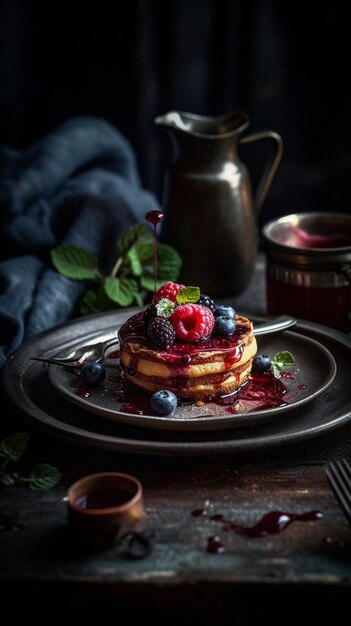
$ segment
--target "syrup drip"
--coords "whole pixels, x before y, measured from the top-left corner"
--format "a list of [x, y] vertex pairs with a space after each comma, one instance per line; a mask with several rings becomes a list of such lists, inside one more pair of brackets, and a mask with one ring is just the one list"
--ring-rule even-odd
[[[243, 353], [244, 347], [241, 337], [247, 332], [247, 328], [242, 325], [237, 325], [234, 333], [228, 337], [218, 336], [213, 336], [208, 339], [202, 340], [192, 344], [176, 340], [168, 349], [163, 351], [163, 360], [174, 368], [174, 366], [178, 366], [177, 375], [187, 377], [188, 366], [196, 357], [201, 352], [209, 352], [219, 350], [224, 353], [225, 368], [229, 369], [234, 363], [239, 361]], [[129, 341], [136, 341], [143, 346], [147, 345], [148, 341], [145, 332], [143, 320], [143, 312], [139, 312], [131, 318], [121, 327], [119, 335], [121, 344], [127, 345]], [[133, 369], [137, 369], [138, 361], [138, 357], [135, 353], [133, 356], [134, 362], [129, 365]], [[152, 358], [152, 354], [148, 354], [148, 359]]]
[[207, 509], [196, 509], [191, 512], [191, 516], [195, 517], [206, 516], [207, 514]]
[[113, 351], [108, 355], [110, 359], [119, 359], [120, 357], [120, 350], [116, 350], [114, 351]]
[[238, 524], [227, 519], [221, 514], [215, 514], [210, 517], [210, 519], [221, 523], [223, 528], [227, 532], [234, 532], [241, 535], [252, 538], [258, 538], [282, 532], [287, 526], [296, 521], [315, 521], [321, 519], [324, 515], [319, 511], [311, 511], [301, 514], [296, 514], [288, 512], [278, 511], [271, 511], [263, 516], [254, 526], [246, 527]]
[[79, 387], [74, 390], [74, 394], [80, 397], [84, 397], [87, 398], [91, 396], [91, 391], [84, 387]]
[[[198, 406], [207, 408], [208, 413], [194, 413], [193, 417], [197, 419], [204, 419], [218, 416], [217, 406], [223, 407], [220, 413], [237, 414], [263, 410], [285, 405], [284, 397], [288, 390], [285, 384], [268, 372], [264, 374], [252, 374], [250, 380], [244, 384], [234, 393], [202, 401]], [[148, 396], [129, 385], [121, 377], [119, 388], [112, 392], [118, 402], [124, 403], [120, 410], [141, 415], [152, 413]], [[172, 386], [181, 389], [188, 382], [185, 378], [171, 378]], [[197, 407], [196, 401], [182, 402], [180, 406], [191, 405]], [[126, 371], [132, 376], [136, 373], [134, 368], [129, 367]]]
[[281, 371], [280, 373], [280, 377], [282, 378], [291, 379], [295, 379], [295, 376], [290, 372], [285, 371]]
[[[240, 412], [240, 401], [253, 404], [251, 410], [262, 410], [284, 405], [284, 396], [287, 392], [287, 388], [282, 381], [274, 377], [272, 373], [268, 372], [264, 374], [258, 374], [252, 373], [249, 381], [243, 385], [236, 391], [231, 394], [225, 395], [211, 400], [211, 403], [226, 407], [224, 411], [230, 414], [235, 414]], [[245, 411], [250, 413], [250, 405], [246, 404]]]
[[[214, 514], [209, 516], [209, 520], [221, 523], [222, 527], [225, 532], [232, 532], [250, 538], [260, 538], [279, 533], [283, 531], [287, 526], [296, 521], [316, 521], [322, 519], [323, 515], [320, 511], [315, 510], [300, 514], [278, 511], [272, 511], [266, 514], [253, 526], [244, 526], [225, 518], [223, 514]], [[225, 549], [218, 536], [213, 536], [208, 539], [207, 552], [212, 553], [220, 553]], [[192, 517], [208, 516], [208, 509], [196, 509], [191, 512]]]
[[145, 408], [142, 408], [141, 404], [137, 404], [132, 402], [126, 402], [121, 405], [120, 410], [121, 412], [139, 415], [149, 414], [150, 412], [150, 405], [149, 402]]
[[153, 225], [153, 231], [154, 253], [154, 297], [156, 297], [156, 292], [157, 270], [157, 224], [161, 222], [164, 217], [164, 213], [160, 211], [156, 210], [146, 212], [145, 217], [146, 221]]
[[212, 536], [208, 538], [207, 549], [206, 551], [211, 554], [217, 554], [222, 553], [226, 550], [220, 539], [218, 536]]

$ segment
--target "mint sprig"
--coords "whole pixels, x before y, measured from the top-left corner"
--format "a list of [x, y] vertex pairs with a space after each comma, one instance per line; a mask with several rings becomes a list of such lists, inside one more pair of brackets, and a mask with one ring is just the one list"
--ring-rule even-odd
[[177, 303], [180, 305], [188, 303], [195, 303], [199, 300], [200, 296], [200, 289], [197, 287], [191, 286], [181, 288], [177, 294], [176, 299]]
[[157, 315], [163, 317], [167, 318], [168, 317], [172, 314], [175, 307], [175, 303], [167, 298], [162, 298], [156, 305]]
[[50, 489], [56, 485], [60, 480], [62, 475], [57, 468], [49, 464], [40, 464], [33, 467], [28, 477], [19, 475], [17, 471], [4, 471], [9, 462], [17, 462], [23, 455], [27, 448], [29, 438], [27, 433], [23, 432], [19, 432], [4, 438], [0, 443], [0, 456], [4, 459], [0, 468], [0, 484], [4, 487], [11, 487], [18, 483], [27, 483], [32, 490], [37, 491], [42, 491]]
[[68, 278], [79, 280], [93, 279], [99, 276], [99, 262], [97, 257], [83, 248], [67, 244], [64, 244], [51, 251], [51, 259], [56, 269], [62, 274]]
[[272, 360], [272, 364], [273, 372], [274, 376], [278, 377], [283, 369], [288, 366], [295, 365], [295, 359], [292, 353], [288, 351], [283, 351], [276, 354]]
[[[116, 257], [115, 262], [110, 272], [104, 271], [100, 266], [100, 262], [96, 255], [80, 247], [66, 244], [59, 246], [51, 251], [51, 260], [56, 270], [66, 277], [75, 280], [88, 280], [87, 289], [80, 302], [80, 313], [84, 315], [132, 305], [143, 306], [142, 290], [154, 292], [154, 246], [151, 232], [146, 225], [139, 223], [134, 225], [121, 235], [116, 244]], [[157, 289], [167, 281], [177, 282], [182, 262], [181, 258], [174, 248], [166, 244], [159, 243], [157, 250]]]

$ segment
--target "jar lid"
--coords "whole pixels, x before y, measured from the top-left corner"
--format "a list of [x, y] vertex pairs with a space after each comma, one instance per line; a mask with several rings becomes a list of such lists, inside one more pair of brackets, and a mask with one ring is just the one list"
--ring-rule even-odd
[[267, 257], [278, 262], [292, 266], [297, 266], [315, 270], [336, 268], [340, 269], [351, 263], [351, 215], [340, 213], [316, 212], [312, 213], [291, 214], [270, 221], [263, 226], [262, 233]]

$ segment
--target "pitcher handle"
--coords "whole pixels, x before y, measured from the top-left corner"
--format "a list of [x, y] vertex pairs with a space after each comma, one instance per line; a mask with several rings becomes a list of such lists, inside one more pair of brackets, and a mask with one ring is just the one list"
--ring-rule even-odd
[[281, 136], [274, 131], [267, 130], [253, 133], [245, 136], [239, 139], [239, 142], [243, 144], [252, 142], [257, 140], [270, 138], [276, 142], [276, 150], [262, 177], [257, 190], [255, 201], [256, 212], [258, 213], [262, 206], [271, 185], [277, 169], [282, 157], [283, 149], [283, 141]]

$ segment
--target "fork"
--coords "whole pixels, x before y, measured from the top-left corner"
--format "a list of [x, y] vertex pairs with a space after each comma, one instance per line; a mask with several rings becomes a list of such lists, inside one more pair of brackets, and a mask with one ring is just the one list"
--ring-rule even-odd
[[74, 368], [81, 363], [89, 361], [102, 362], [108, 349], [112, 346], [118, 344], [119, 340], [117, 336], [113, 336], [106, 340], [106, 339], [97, 343], [93, 343], [82, 346], [71, 352], [66, 357], [38, 358], [32, 357], [31, 360], [39, 361], [47, 363], [71, 367]]
[[331, 486], [334, 494], [340, 505], [345, 516], [351, 525], [351, 467], [347, 460], [344, 458], [339, 461], [329, 463], [326, 468], [325, 472]]

